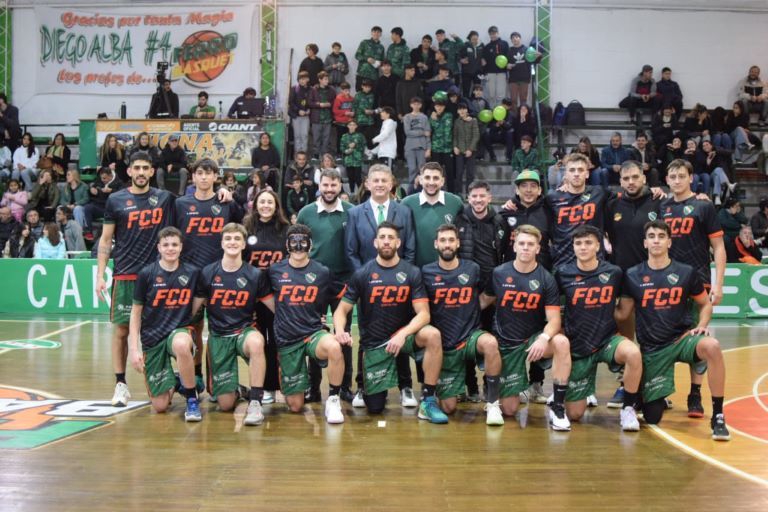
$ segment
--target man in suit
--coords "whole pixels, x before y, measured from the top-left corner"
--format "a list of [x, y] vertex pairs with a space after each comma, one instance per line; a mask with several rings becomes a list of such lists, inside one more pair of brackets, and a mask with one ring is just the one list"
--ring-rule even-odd
[[[345, 236], [345, 249], [355, 272], [368, 262], [376, 258], [377, 252], [373, 242], [375, 238], [378, 225], [385, 220], [394, 224], [399, 228], [402, 243], [398, 252], [400, 257], [410, 263], [414, 263], [416, 252], [414, 221], [412, 211], [408, 208], [392, 200], [391, 193], [394, 181], [391, 169], [384, 164], [373, 164], [369, 170], [366, 185], [371, 194], [369, 200], [349, 210]], [[419, 405], [413, 394], [410, 361], [407, 355], [401, 355], [397, 357], [398, 377], [398, 385], [401, 395], [401, 404], [405, 407], [415, 407]], [[353, 407], [365, 407], [362, 395], [362, 350], [358, 351], [358, 370], [356, 378], [358, 385], [358, 391], [353, 401]]]

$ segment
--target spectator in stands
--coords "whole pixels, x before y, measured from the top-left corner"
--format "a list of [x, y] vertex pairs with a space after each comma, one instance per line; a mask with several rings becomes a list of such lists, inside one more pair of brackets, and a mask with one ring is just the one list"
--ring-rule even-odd
[[674, 111], [674, 107], [670, 105], [665, 105], [660, 111], [654, 115], [651, 126], [652, 139], [655, 146], [661, 153], [666, 146], [671, 143], [673, 137], [680, 129], [678, 118], [679, 114]]
[[380, 41], [382, 30], [378, 25], [371, 28], [371, 38], [361, 41], [354, 56], [358, 61], [355, 90], [360, 91], [362, 88], [364, 78], [374, 83], [379, 76], [378, 69], [385, 55], [385, 50]]
[[17, 222], [22, 222], [26, 206], [28, 202], [28, 192], [20, 189], [20, 182], [15, 179], [11, 179], [8, 183], [8, 188], [4, 193], [0, 202], [0, 206], [5, 207], [9, 207], [12, 215]]
[[727, 114], [726, 119], [726, 131], [733, 142], [734, 149], [733, 156], [735, 162], [740, 163], [744, 156], [744, 151], [751, 152], [760, 141], [749, 129], [749, 115], [741, 101], [735, 101], [732, 107], [732, 111]]
[[0, 182], [5, 182], [12, 176], [13, 156], [11, 151], [8, 147], [4, 138], [0, 137]]
[[286, 210], [286, 215], [289, 219], [291, 224], [295, 224], [297, 216], [299, 211], [310, 202], [310, 194], [307, 188], [302, 181], [301, 176], [295, 175], [287, 192], [285, 208]]
[[664, 152], [664, 156], [661, 160], [662, 164], [660, 168], [660, 181], [666, 183], [666, 169], [673, 160], [678, 159], [684, 159], [685, 151], [680, 134], [676, 134], [672, 139], [672, 141], [666, 145], [666, 148], [661, 148]]
[[66, 182], [60, 191], [60, 195], [59, 204], [67, 207], [71, 210], [75, 220], [83, 229], [87, 224], [84, 211], [84, 207], [89, 201], [89, 187], [81, 180], [79, 171], [73, 169], [66, 172]]
[[324, 71], [318, 72], [318, 84], [311, 89], [309, 97], [311, 131], [312, 131], [313, 148], [315, 155], [319, 156], [330, 151], [331, 131], [331, 127], [333, 119], [333, 114], [332, 109], [336, 94], [334, 89], [329, 86], [329, 75]]
[[442, 166], [446, 180], [446, 189], [450, 191], [455, 190], [454, 179], [455, 181], [455, 171], [453, 155], [453, 119], [451, 115], [446, 112], [445, 100], [438, 100], [434, 102], [434, 110], [430, 115], [430, 123], [431, 143], [426, 155], [428, 161], [437, 162]]
[[515, 186], [515, 180], [520, 173], [525, 170], [535, 171], [537, 175], [540, 171], [540, 163], [537, 149], [533, 147], [533, 139], [528, 135], [524, 135], [521, 139], [521, 147], [516, 150], [511, 160], [512, 174], [511, 179], [513, 183], [513, 194]]
[[152, 119], [163, 118], [179, 118], [179, 97], [171, 88], [171, 80], [164, 78], [161, 84], [161, 89], [153, 94], [150, 105], [148, 117]]
[[726, 158], [721, 155], [716, 149], [709, 137], [704, 137], [701, 144], [701, 149], [704, 156], [704, 166], [711, 179], [713, 185], [714, 203], [719, 206], [722, 200], [721, 198], [724, 192], [726, 196], [731, 196], [737, 185], [736, 183], [731, 183], [729, 178], [725, 170], [727, 167]]
[[261, 191], [266, 190], [272, 191], [274, 189], [268, 184], [266, 184], [263, 178], [262, 171], [255, 169], [251, 171], [249, 178], [249, 184], [247, 192], [247, 197], [246, 208], [248, 213], [251, 213], [253, 209], [253, 205], [255, 198]]
[[730, 240], [726, 239], [725, 243], [727, 258], [727, 263], [741, 263], [755, 265], [760, 265], [763, 257], [761, 249], [765, 242], [764, 236], [757, 240], [754, 238], [749, 225], [744, 225], [740, 227], [738, 236]]
[[59, 201], [60, 191], [53, 178], [52, 170], [45, 170], [40, 172], [37, 182], [34, 186], [29, 196], [28, 208], [37, 210], [44, 221], [48, 222], [53, 220], [56, 206], [57, 208]]
[[392, 42], [388, 47], [386, 53], [386, 60], [391, 63], [392, 72], [398, 79], [404, 77], [404, 68], [406, 64], [410, 63], [410, 51], [403, 36], [403, 29], [400, 27], [394, 27], [390, 34]]
[[487, 125], [487, 129], [481, 136], [484, 146], [489, 154], [489, 162], [496, 162], [495, 152], [493, 149], [493, 144], [502, 142], [505, 146], [505, 158], [507, 161], [511, 160], [514, 150], [514, 124], [515, 118], [513, 114], [512, 103], [509, 98], [504, 98], [500, 104], [508, 111], [506, 117], [500, 121], [493, 120]]
[[752, 230], [753, 236], [756, 239], [763, 239], [768, 236], [768, 197], [765, 196], [760, 198], [758, 206], [758, 211], [754, 213], [750, 219], [749, 223]]
[[430, 111], [434, 100], [434, 95], [439, 91], [444, 92], [447, 98], [448, 90], [455, 85], [453, 81], [450, 77], [450, 72], [447, 65], [440, 65], [436, 76], [429, 80], [425, 88], [425, 99], [427, 103], [426, 111]]
[[453, 84], [453, 76], [450, 70], [445, 52], [443, 50], [437, 49], [435, 52], [435, 61], [433, 65], [433, 77], [429, 80], [435, 80], [436, 76], [439, 72], [441, 66], [445, 66], [448, 70], [448, 76]]
[[[638, 110], [646, 110], [654, 114], [659, 108], [656, 86], [656, 83], [652, 76], [653, 72], [652, 66], [645, 64], [638, 75], [632, 79], [629, 90], [629, 95], [619, 103], [619, 107], [629, 111], [630, 122], [636, 122], [636, 114]], [[637, 124], [640, 124], [642, 115], [637, 117]]]
[[[600, 185], [604, 187], [608, 187], [608, 170], [602, 168], [599, 154], [596, 148], [593, 146], [589, 137], [585, 136], [580, 138], [578, 145], [571, 150], [571, 153], [579, 153], [584, 155], [588, 158], [589, 184], [592, 185]], [[561, 163], [559, 167], [557, 177], [557, 184], [554, 186], [552, 176], [549, 181], [551, 188], [558, 188], [562, 182], [563, 175], [565, 170]]]
[[415, 64], [407, 63], [404, 69], [404, 77], [397, 83], [396, 90], [396, 107], [398, 118], [401, 122], [407, 114], [411, 112], [411, 100], [416, 97], [420, 98], [423, 106], [424, 93], [421, 82], [415, 78], [416, 74]]
[[244, 104], [245, 100], [252, 100], [256, 98], [257, 94], [255, 88], [251, 87], [247, 87], [241, 96], [239, 96], [234, 100], [227, 113], [227, 117], [231, 119], [238, 117], [238, 112], [240, 112], [241, 108]]
[[377, 144], [371, 151], [371, 154], [376, 155], [380, 162], [391, 168], [397, 155], [397, 142], [396, 133], [397, 123], [395, 120], [396, 113], [392, 107], [386, 106], [380, 109], [381, 129], [378, 135], [373, 138], [373, 142]]
[[509, 96], [513, 102], [513, 106], [523, 105], [527, 102], [528, 90], [531, 79], [531, 66], [525, 59], [525, 55], [528, 47], [521, 42], [521, 34], [516, 31], [510, 35], [512, 44], [509, 49], [507, 66], [509, 87]]
[[0, 138], [4, 139], [6, 144], [12, 152], [18, 147], [20, 139], [22, 135], [19, 118], [19, 111], [17, 107], [9, 103], [6, 95], [3, 91], [0, 95], [0, 131]]
[[[134, 143], [128, 152], [126, 161], [130, 161], [131, 157], [136, 153], [140, 151], [147, 153], [150, 156], [152, 165], [157, 170], [161, 164], [161, 153], [159, 148], [151, 143], [150, 137], [147, 132], [141, 132], [134, 138]], [[114, 169], [118, 175], [122, 180], [119, 170]], [[127, 174], [126, 175], [126, 179], [123, 180], [124, 184], [128, 183]]]
[[509, 52], [509, 47], [507, 43], [498, 37], [498, 28], [492, 25], [488, 30], [490, 40], [484, 47], [481, 61], [486, 78], [487, 83], [486, 90], [486, 96], [492, 107], [498, 106], [505, 97], [507, 88], [507, 72], [506, 68], [499, 68], [496, 63], [496, 57], [500, 55], [506, 56]]
[[[483, 95], [484, 91], [482, 84], [477, 84], [472, 87], [472, 94], [468, 101], [470, 114], [477, 116], [482, 110], [490, 110], [490, 105]], [[484, 159], [485, 152], [493, 153], [492, 147], [486, 147], [484, 140], [484, 135], [488, 127], [485, 123], [479, 123], [479, 127], [481, 136], [481, 143], [478, 149], [477, 157], [478, 161]]]
[[[481, 62], [484, 48], [484, 44], [479, 39], [479, 35], [477, 31], [472, 30], [469, 33], [460, 54], [462, 92], [464, 97], [468, 98], [472, 96], [473, 86], [481, 84], [480, 76], [484, 70]], [[470, 111], [473, 115], [478, 111]]]
[[2, 206], [0, 209], [0, 250], [4, 250], [6, 244], [13, 234], [18, 228], [19, 224], [12, 215], [11, 210], [8, 206]]
[[692, 191], [696, 193], [703, 193], [709, 195], [711, 191], [711, 179], [710, 175], [707, 171], [706, 164], [706, 157], [699, 147], [695, 139], [688, 139], [686, 142], [686, 147], [684, 151], [683, 158], [691, 163], [694, 170], [693, 179], [691, 187]]
[[524, 136], [529, 136], [535, 145], [538, 134], [538, 127], [534, 113], [530, 111], [530, 109], [526, 103], [520, 103], [517, 112], [517, 117], [513, 120], [515, 147], [517, 148], [521, 147], [521, 141]]
[[636, 135], [636, 139], [630, 150], [630, 159], [637, 161], [640, 165], [643, 172], [646, 178], [646, 181], [649, 187], [659, 187], [659, 181], [656, 156], [654, 149], [648, 143], [647, 135], [642, 131], [638, 131]]
[[297, 152], [294, 161], [287, 167], [284, 177], [284, 185], [286, 188], [291, 186], [294, 180], [294, 177], [298, 175], [302, 178], [303, 184], [308, 188], [314, 187], [314, 178], [315, 170], [314, 166], [309, 163], [307, 155], [305, 152]]
[[35, 249], [36, 240], [32, 235], [29, 224], [25, 222], [19, 225], [12, 235], [8, 242], [9, 248], [9, 257], [14, 258], [33, 258]]
[[60, 231], [64, 238], [67, 251], [73, 252], [86, 251], [83, 235], [83, 230], [80, 224], [73, 219], [73, 211], [67, 206], [59, 206], [56, 211], [55, 219]]
[[381, 74], [375, 83], [374, 92], [374, 103], [377, 108], [381, 108], [386, 106], [396, 109], [396, 87], [400, 78], [392, 73], [392, 65], [387, 59], [381, 62], [380, 70]]
[[749, 68], [748, 75], [738, 83], [738, 90], [739, 98], [748, 108], [745, 109], [746, 113], [755, 112], [759, 113], [759, 126], [764, 126], [768, 117], [768, 87], [764, 81], [760, 78], [760, 68], [754, 65]]
[[15, 150], [13, 154], [13, 170], [12, 177], [23, 180], [25, 190], [30, 191], [33, 187], [32, 183], [37, 177], [39, 171], [37, 167], [40, 156], [39, 152], [35, 146], [33, 138], [31, 134], [27, 132], [22, 137], [22, 145]]
[[280, 156], [276, 148], [271, 141], [271, 137], [268, 132], [263, 132], [259, 137], [259, 145], [254, 148], [251, 154], [251, 166], [256, 170], [261, 171], [266, 183], [273, 189], [277, 189], [279, 181], [278, 173], [273, 173], [269, 171], [272, 169], [278, 169], [281, 167]]
[[44, 155], [52, 160], [52, 167], [56, 175], [60, 177], [64, 177], [71, 159], [71, 151], [67, 146], [63, 133], [57, 133], [54, 137], [51, 144], [46, 149]]
[[332, 170], [341, 175], [341, 170], [336, 164], [336, 160], [334, 156], [330, 153], [326, 153], [321, 156], [320, 162], [320, 166], [316, 169], [314, 174], [313, 181], [315, 186], [315, 190], [319, 189], [320, 179], [323, 172], [327, 170]]
[[463, 102], [458, 105], [458, 117], [454, 123], [453, 136], [453, 150], [455, 157], [455, 181], [454, 185], [455, 189], [449, 191], [463, 197], [468, 188], [469, 184], [475, 181], [475, 156], [480, 137], [479, 129], [477, 120], [470, 115], [468, 105]]
[[374, 106], [375, 99], [372, 92], [373, 86], [373, 82], [368, 79], [363, 79], [360, 91], [355, 96], [353, 102], [353, 109], [355, 116], [354, 118], [358, 126], [358, 130], [366, 139], [367, 144], [370, 146], [374, 135], [373, 131], [374, 125], [374, 115], [375, 111]]
[[343, 163], [346, 169], [350, 193], [354, 193], [361, 185], [362, 166], [366, 144], [365, 137], [356, 131], [358, 126], [356, 121], [352, 118], [347, 125], [348, 131], [342, 137], [340, 143], [340, 151], [343, 155]]
[[33, 256], [37, 259], [66, 259], [66, 247], [65, 242], [61, 238], [58, 226], [53, 221], [45, 224], [42, 237], [36, 243]]
[[329, 75], [329, 82], [332, 87], [337, 87], [346, 82], [346, 76], [349, 71], [349, 62], [347, 57], [344, 52], [341, 51], [342, 47], [339, 42], [334, 42], [332, 45], [332, 52], [326, 56], [324, 63], [324, 69]]
[[[114, 134], [108, 134], [100, 149], [100, 169], [109, 169], [113, 176], [118, 178], [123, 183], [129, 182], [129, 178], [127, 174], [127, 161], [125, 149]], [[149, 139], [147, 134], [147, 140]]]
[[309, 74], [309, 83], [310, 87], [316, 86], [319, 82], [319, 73], [324, 71], [324, 62], [318, 57], [319, 49], [318, 45], [313, 43], [305, 45], [305, 52], [307, 56], [301, 61], [298, 72], [305, 71]]
[[422, 37], [420, 46], [410, 51], [410, 61], [415, 67], [415, 76], [418, 81], [426, 81], [430, 79], [434, 76], [434, 67], [436, 58], [434, 49], [431, 46], [433, 41], [431, 35], [427, 34]]
[[466, 103], [466, 100], [460, 96], [460, 89], [457, 85], [453, 85], [449, 87], [447, 92], [448, 96], [448, 100], [446, 104], [446, 108], [447, 112], [451, 114], [455, 122], [459, 118], [458, 111], [458, 107], [461, 102]]
[[198, 100], [197, 104], [190, 109], [189, 114], [190, 117], [198, 119], [213, 119], [216, 115], [216, 110], [214, 106], [208, 104], [209, 94], [205, 91], [200, 91], [197, 96]]
[[684, 117], [682, 138], [695, 138], [698, 144], [703, 136], [711, 136], [712, 123], [707, 107], [698, 102]]
[[605, 147], [601, 152], [601, 167], [607, 170], [608, 174], [608, 180], [609, 184], [619, 184], [619, 176], [622, 164], [626, 161], [631, 159], [630, 151], [622, 145], [622, 135], [618, 132], [614, 132], [611, 137], [609, 146]]
[[247, 188], [238, 182], [235, 175], [231, 170], [223, 173], [222, 186], [223, 186], [232, 193], [233, 199], [240, 205], [243, 210], [245, 210], [247, 199]]
[[92, 182], [89, 188], [90, 200], [83, 207], [85, 219], [84, 228], [88, 230], [84, 235], [84, 239], [93, 240], [96, 234], [96, 229], [94, 223], [95, 219], [103, 217], [105, 210], [106, 201], [110, 194], [122, 188], [122, 181], [113, 173], [109, 167], [102, 167], [99, 171], [97, 179]]
[[178, 174], [179, 178], [178, 191], [178, 195], [182, 196], [185, 194], [189, 173], [187, 169], [187, 158], [186, 151], [179, 145], [179, 136], [174, 133], [169, 135], [167, 143], [161, 153], [161, 165], [157, 167], [156, 176], [157, 183], [159, 188], [166, 190], [166, 178]]
[[31, 234], [35, 241], [39, 239], [42, 235], [44, 224], [40, 220], [40, 215], [36, 210], [32, 209], [28, 209], [26, 215], [26, 221], [29, 226], [31, 230]]
[[333, 124], [336, 134], [336, 150], [337, 154], [341, 154], [341, 138], [347, 131], [347, 124], [353, 119], [354, 115], [353, 105], [354, 99], [351, 93], [351, 88], [350, 84], [343, 81], [339, 87], [339, 92], [335, 97], [332, 109], [333, 117]]
[[729, 197], [718, 212], [717, 216], [724, 233], [725, 241], [732, 240], [738, 237], [742, 226], [748, 226], [749, 222], [742, 209], [741, 203], [737, 197]]
[[464, 41], [459, 36], [454, 33], [450, 33], [450, 38], [446, 36], [446, 32], [442, 29], [438, 29], [435, 33], [439, 50], [443, 52], [446, 58], [446, 63], [458, 86], [461, 73], [459, 61], [460, 55], [464, 45]]
[[308, 139], [310, 127], [310, 98], [311, 90], [309, 86], [309, 74], [305, 71], [298, 72], [297, 84], [292, 87], [290, 91], [288, 105], [288, 112], [293, 130], [294, 140], [294, 152], [303, 151], [307, 151], [308, 147]]
[[663, 67], [661, 74], [661, 79], [657, 82], [656, 87], [661, 107], [671, 106], [678, 117], [681, 114], [683, 109], [683, 95], [677, 82], [671, 80], [672, 72], [669, 67]]

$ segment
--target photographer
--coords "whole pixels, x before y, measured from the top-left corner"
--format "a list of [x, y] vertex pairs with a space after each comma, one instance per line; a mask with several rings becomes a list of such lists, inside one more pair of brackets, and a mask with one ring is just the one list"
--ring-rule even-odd
[[158, 78], [160, 85], [157, 92], [154, 93], [152, 97], [149, 112], [149, 118], [155, 119], [160, 118], [179, 118], [179, 100], [178, 95], [171, 90], [171, 81], [164, 77], [164, 71], [162, 79]]

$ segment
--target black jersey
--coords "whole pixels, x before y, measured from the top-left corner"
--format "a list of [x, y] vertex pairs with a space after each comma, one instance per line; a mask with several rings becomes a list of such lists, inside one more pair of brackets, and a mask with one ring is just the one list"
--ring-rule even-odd
[[115, 224], [115, 242], [112, 254], [114, 261], [114, 274], [118, 276], [125, 275], [136, 275], [144, 267], [157, 260], [157, 235], [162, 228], [173, 224], [173, 197], [168, 191], [152, 188], [144, 194], [133, 194], [126, 188], [112, 194], [108, 198], [105, 206], [104, 224]]
[[468, 338], [473, 331], [479, 328], [480, 320], [479, 294], [480, 268], [478, 264], [472, 261], [460, 260], [458, 268], [451, 270], [443, 270], [437, 262], [426, 265], [422, 268], [423, 282], [430, 300], [431, 324], [441, 332], [442, 344], [444, 349], [453, 349], [460, 343]]
[[262, 269], [266, 269], [272, 264], [282, 260], [287, 256], [286, 249], [286, 240], [285, 233], [286, 229], [278, 229], [277, 225], [275, 221], [263, 223], [258, 220], [255, 233], [250, 233], [246, 240], [245, 261], [249, 262], [254, 266]]
[[158, 261], [140, 270], [134, 289], [133, 303], [142, 305], [140, 340], [143, 347], [147, 348], [155, 346], [164, 339], [176, 328], [188, 325], [191, 318], [192, 304], [192, 296], [198, 279], [199, 269], [182, 262], [175, 271], [168, 271], [163, 269]]
[[517, 346], [523, 343], [536, 333], [542, 331], [547, 322], [546, 317], [546, 309], [555, 309], [559, 312], [560, 305], [558, 288], [554, 278], [539, 264], [533, 271], [525, 274], [514, 269], [514, 262], [508, 262], [499, 266], [495, 269], [484, 293], [489, 296], [496, 297], [496, 308], [493, 324], [493, 330], [501, 346]]
[[349, 303], [358, 303], [358, 317], [361, 345], [365, 348], [373, 348], [381, 345], [391, 338], [397, 331], [408, 324], [414, 316], [413, 303], [429, 301], [424, 287], [421, 274], [418, 268], [402, 259], [393, 267], [381, 267], [374, 258], [354, 273], [348, 284], [343, 300]]
[[676, 202], [673, 198], [669, 198], [660, 204], [660, 213], [663, 219], [670, 227], [672, 234], [672, 245], [669, 256], [678, 261], [683, 261], [693, 266], [703, 283], [711, 285], [710, 254], [710, 239], [724, 236], [714, 206], [711, 202], [699, 200], [692, 196], [684, 201]]
[[604, 227], [603, 219], [605, 212], [605, 208], [609, 195], [602, 186], [587, 186], [584, 192], [576, 194], [566, 192], [554, 191], [547, 195], [546, 202], [552, 213], [552, 227], [550, 231], [552, 239], [552, 257], [555, 268], [575, 261], [575, 255], [573, 250], [572, 239], [573, 232], [580, 226], [585, 224], [594, 226], [602, 231]]
[[616, 301], [620, 295], [622, 280], [621, 268], [601, 260], [596, 269], [589, 271], [581, 271], [575, 263], [565, 265], [557, 269], [555, 276], [560, 290], [565, 295], [565, 333], [571, 344], [571, 352], [574, 357], [585, 357], [602, 348], [602, 343], [618, 331], [614, 316]]
[[342, 290], [334, 290], [333, 279], [328, 268], [312, 259], [306, 267], [296, 268], [290, 265], [287, 258], [270, 266], [268, 274], [274, 294], [276, 311], [275, 310], [274, 330], [278, 348], [303, 341], [316, 332], [324, 328], [325, 324], [322, 318], [327, 310], [328, 303]]
[[202, 268], [223, 258], [223, 250], [221, 246], [221, 233], [224, 226], [229, 222], [242, 222], [242, 210], [235, 201], [224, 203], [219, 202], [215, 196], [207, 200], [200, 200], [191, 195], [178, 198], [175, 202], [175, 213], [176, 225], [181, 231], [184, 237], [183, 244], [182, 261], [190, 263], [198, 268]]
[[624, 270], [647, 260], [647, 252], [644, 246], [644, 224], [657, 219], [661, 201], [653, 198], [651, 192], [646, 189], [636, 197], [630, 197], [625, 193], [611, 198], [607, 204], [605, 221], [606, 232], [610, 239], [612, 250], [611, 261]]
[[706, 293], [703, 283], [698, 274], [691, 266], [673, 260], [665, 269], [652, 270], [646, 262], [634, 266], [625, 273], [621, 295], [631, 297], [635, 303], [637, 327], [637, 339], [643, 352], [653, 352], [675, 342], [688, 330], [692, 328], [692, 318], [688, 303], [689, 297], [696, 298]]
[[550, 230], [552, 226], [551, 211], [545, 204], [545, 198], [541, 197], [532, 205], [528, 207], [524, 206], [518, 197], [512, 199], [517, 208], [515, 211], [509, 210], [503, 210], [501, 214], [509, 227], [508, 236], [504, 250], [504, 261], [511, 261], [515, 259], [514, 245], [515, 237], [515, 229], [522, 225], [531, 225], [540, 230], [542, 236], [540, 244], [540, 250], [536, 260], [546, 269], [551, 271], [552, 267], [552, 257], [550, 249]]
[[209, 327], [212, 332], [218, 335], [228, 335], [237, 333], [253, 323], [255, 310], [257, 302], [268, 299], [271, 295], [268, 279], [262, 271], [244, 262], [239, 269], [233, 272], [223, 270], [221, 260], [204, 267], [200, 274], [195, 294], [198, 297], [205, 298]]

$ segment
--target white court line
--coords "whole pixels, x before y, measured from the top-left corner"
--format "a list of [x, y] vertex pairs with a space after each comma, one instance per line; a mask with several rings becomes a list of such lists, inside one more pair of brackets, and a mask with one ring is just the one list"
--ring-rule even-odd
[[761, 382], [767, 377], [768, 377], [768, 373], [765, 373], [759, 378], [754, 382], [752, 396], [761, 408], [768, 412], [768, 406], [761, 400], [759, 392], [759, 387]]
[[[37, 340], [46, 339], [46, 338], [78, 327], [92, 323], [89, 319], [69, 326], [58, 330], [43, 334], [35, 338], [28, 338], [30, 339]], [[12, 350], [18, 350], [16, 349], [0, 349], [0, 355]]]

